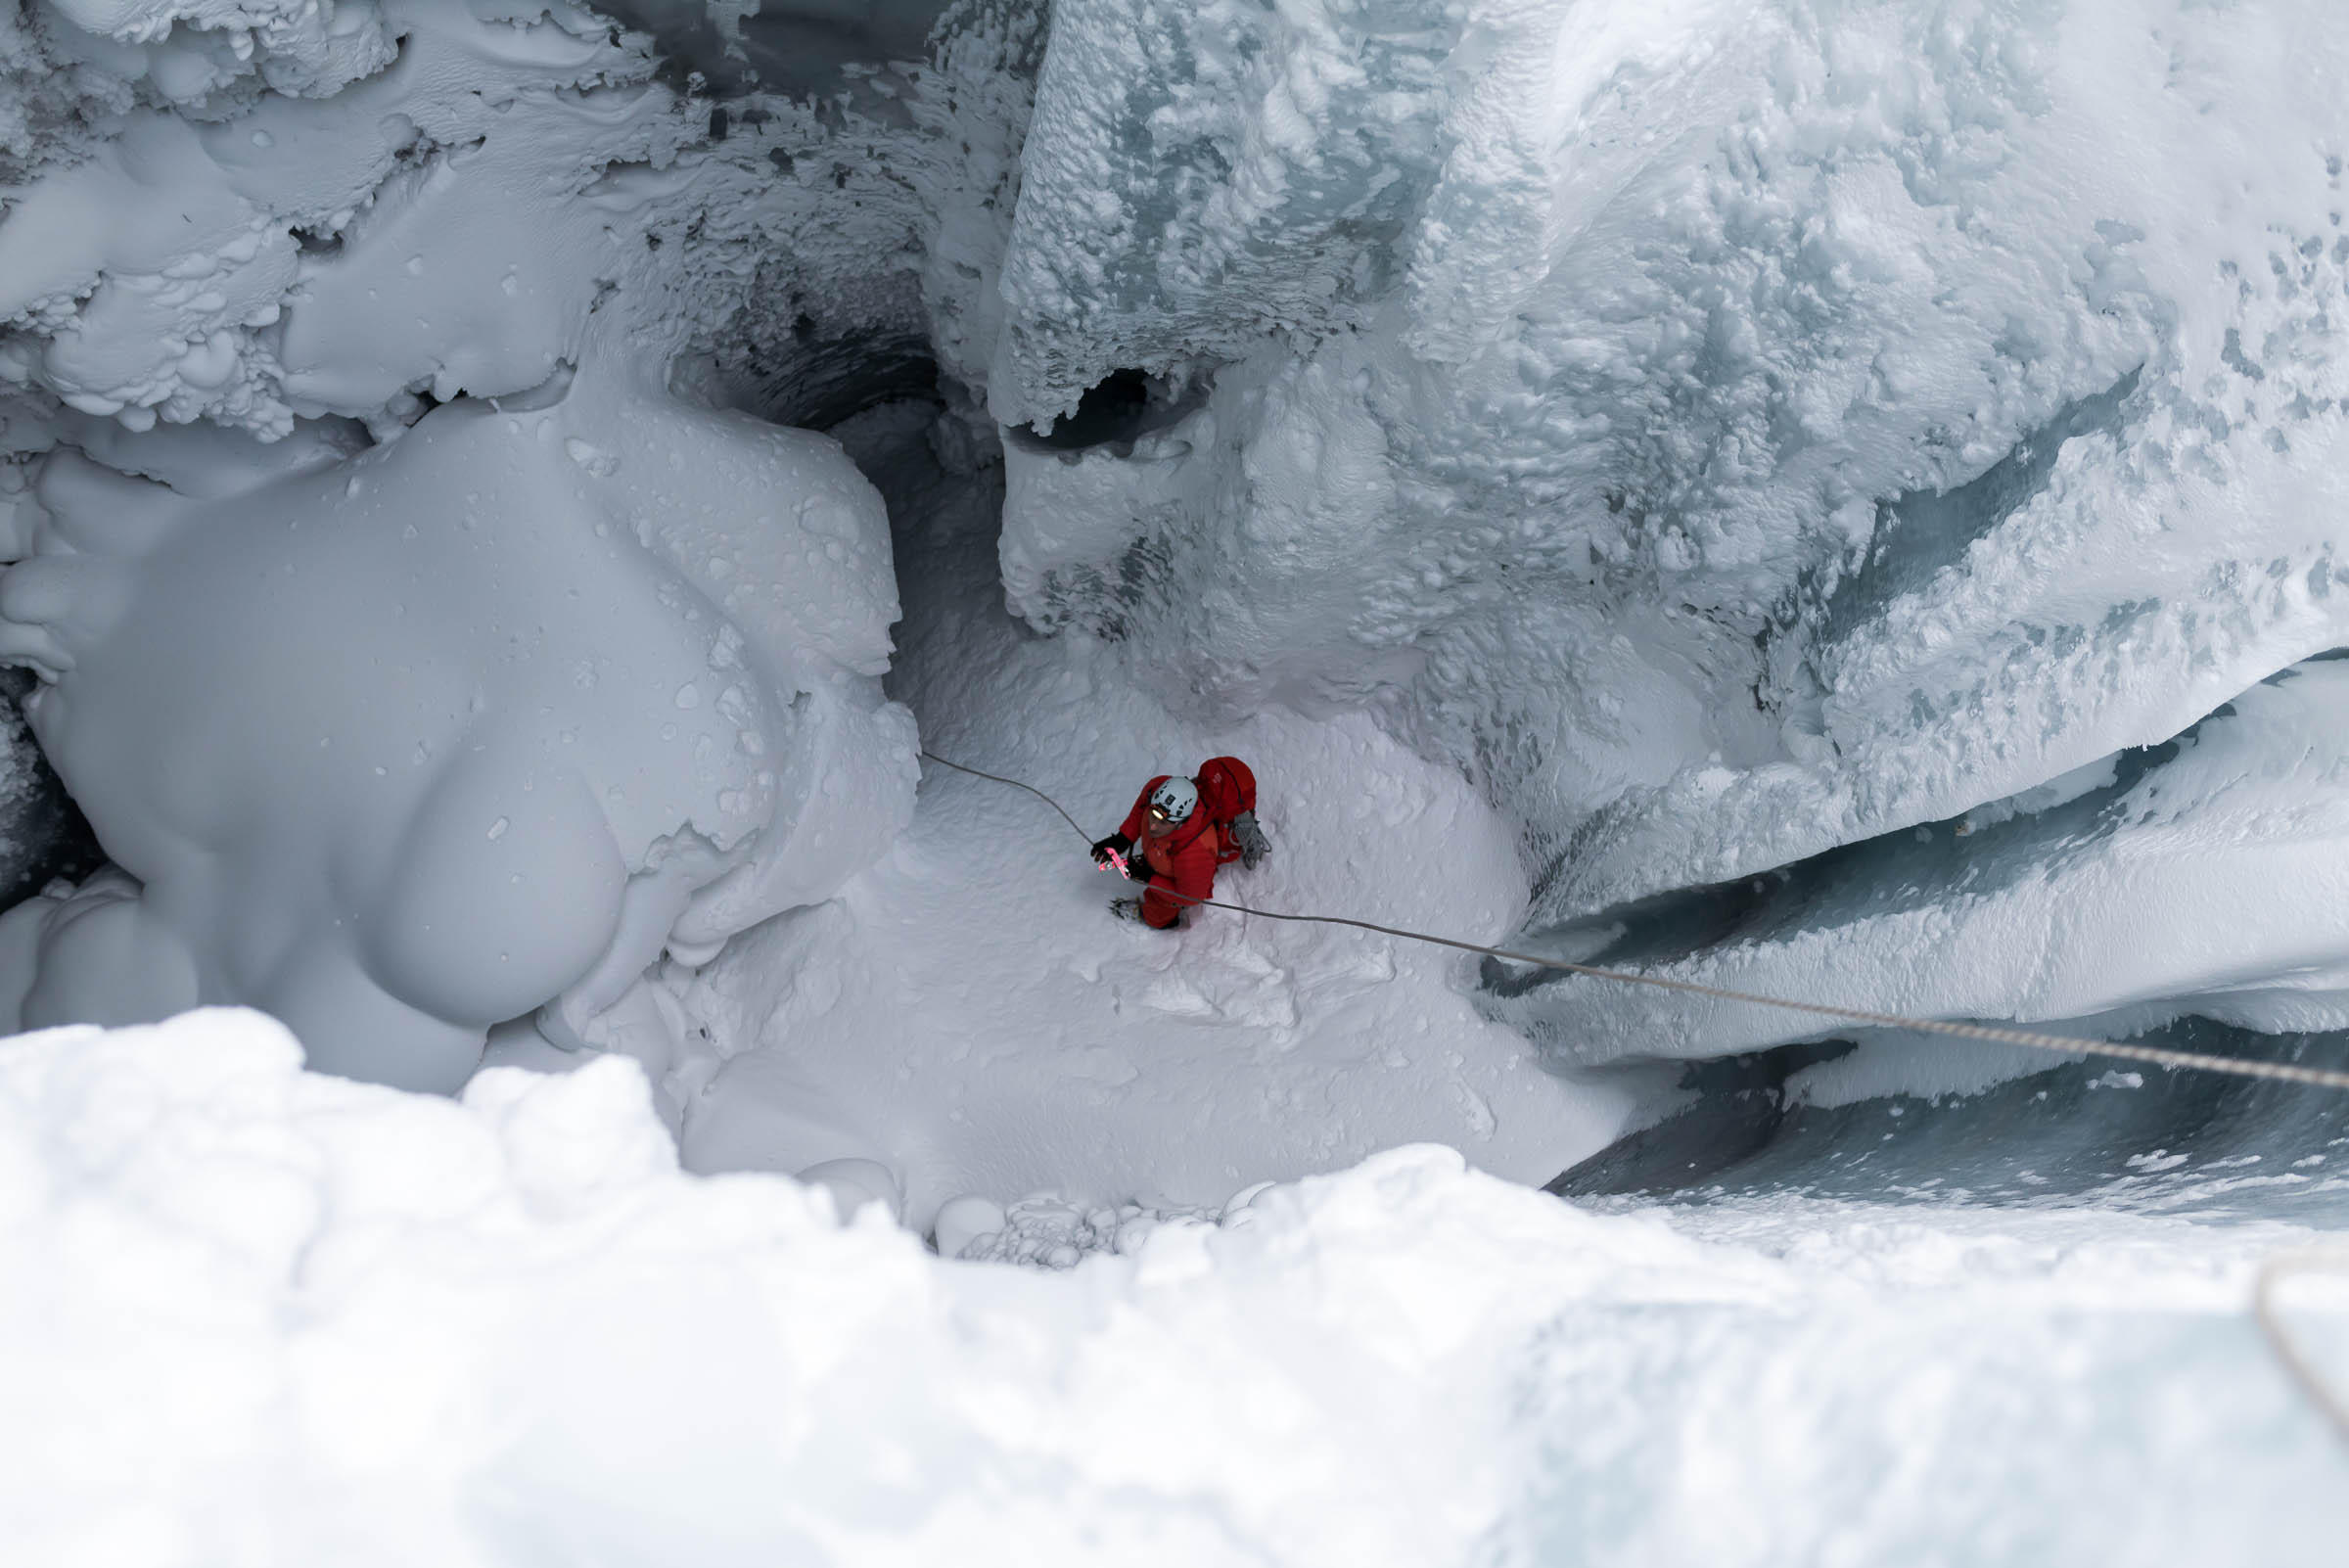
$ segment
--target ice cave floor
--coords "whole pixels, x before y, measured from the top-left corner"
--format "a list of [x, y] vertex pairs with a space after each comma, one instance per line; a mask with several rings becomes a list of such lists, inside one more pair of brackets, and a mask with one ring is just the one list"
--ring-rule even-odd
[[[1114, 921], [1105, 905], [1124, 886], [1091, 866], [1083, 840], [1033, 796], [930, 766], [910, 832], [836, 899], [760, 927], [696, 975], [676, 969], [619, 1021], [612, 1038], [654, 1072], [693, 1171], [802, 1170], [841, 1159], [876, 1160], [901, 1183], [907, 1222], [923, 1229], [944, 1201], [969, 1193], [1005, 1205], [1047, 1192], [1077, 1206], [1213, 1211], [1243, 1186], [1339, 1168], [1398, 1143], [1443, 1142], [1493, 1174], [1537, 1185], [1608, 1142], [1664, 1068], [1635, 1068], [1570, 1081], [1538, 1067], [1517, 1033], [1480, 1017], [1467, 996], [1468, 958], [1355, 931], [1198, 911], [1175, 936]], [[1269, 713], [1232, 729], [1204, 729], [1170, 713], [1127, 668], [1121, 648], [1077, 634], [1039, 640], [1005, 615], [996, 582], [994, 477], [944, 473], [923, 441], [931, 405], [908, 402], [868, 414], [841, 434], [891, 501], [905, 617], [891, 691], [914, 709], [929, 749], [1047, 789], [1098, 836], [1117, 825], [1142, 779], [1230, 752], [1253, 762], [1275, 854], [1256, 872], [1226, 869], [1220, 897], [1497, 939], [1521, 915], [1524, 881], [1508, 827], [1457, 775], [1417, 759], [1359, 714], [1325, 720]], [[573, 1065], [516, 1030], [490, 1050], [491, 1065]]]

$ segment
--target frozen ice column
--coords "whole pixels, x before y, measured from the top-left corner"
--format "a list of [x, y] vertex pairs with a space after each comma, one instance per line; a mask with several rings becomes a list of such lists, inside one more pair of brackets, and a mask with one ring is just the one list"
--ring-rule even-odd
[[777, 910], [823, 898], [890, 842], [911, 812], [911, 717], [879, 694], [898, 605], [880, 499], [829, 438], [651, 397], [580, 395], [553, 407], [520, 414], [464, 399], [434, 411], [396, 442], [230, 499], [199, 501], [61, 450], [47, 457], [32, 517], [0, 582], [0, 655], [43, 677], [28, 711], [36, 734], [120, 871], [0, 918], [0, 1024], [128, 1023], [209, 1001], [255, 1004], [287, 1022], [320, 1070], [419, 1088], [454, 1088], [474, 1070], [487, 1026], [539, 1008], [552, 1035], [575, 1034], [672, 944], [698, 955]]

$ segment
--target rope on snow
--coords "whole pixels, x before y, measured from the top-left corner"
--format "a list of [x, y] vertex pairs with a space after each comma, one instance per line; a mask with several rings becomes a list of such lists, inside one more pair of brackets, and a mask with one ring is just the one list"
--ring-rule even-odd
[[[1486, 955], [1553, 971], [1803, 1013], [1833, 1020], [1976, 1039], [2066, 1054], [2109, 1057], [2175, 1069], [2203, 1071], [2349, 1091], [2349, 1072], [2289, 1063], [2233, 1058], [2158, 1046], [2071, 1038], [2003, 1026], [1919, 1018], [1773, 996], [1663, 976], [1607, 968], [1529, 954], [1432, 934], [1336, 915], [1275, 912], [1212, 899], [1191, 899], [1166, 889], [1169, 898], [1277, 921], [1338, 925]], [[1081, 824], [1053, 798], [1029, 784], [956, 763], [925, 749], [920, 755], [950, 769], [1028, 791], [1053, 807], [1087, 846], [1092, 842]]]
[[2328, 1385], [2319, 1368], [2284, 1324], [2278, 1308], [2277, 1292], [2284, 1280], [2294, 1275], [2337, 1273], [2349, 1276], [2349, 1248], [2311, 1247], [2272, 1257], [2264, 1265], [2256, 1282], [2253, 1305], [2255, 1317], [2275, 1357], [2306, 1393], [2313, 1404], [2327, 1416], [2344, 1442], [2349, 1442], [2349, 1399]]

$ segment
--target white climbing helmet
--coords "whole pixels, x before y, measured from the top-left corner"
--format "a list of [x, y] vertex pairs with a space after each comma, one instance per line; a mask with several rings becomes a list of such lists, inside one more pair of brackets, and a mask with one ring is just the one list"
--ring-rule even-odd
[[1149, 805], [1153, 814], [1172, 824], [1181, 824], [1192, 812], [1198, 804], [1198, 790], [1190, 778], [1174, 775], [1163, 781], [1150, 794]]

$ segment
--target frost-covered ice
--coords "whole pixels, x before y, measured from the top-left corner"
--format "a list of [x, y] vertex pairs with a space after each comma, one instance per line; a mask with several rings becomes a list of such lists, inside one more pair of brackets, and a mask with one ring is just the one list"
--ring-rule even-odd
[[[1003, 457], [1000, 585], [1082, 680], [1091, 637], [1185, 740], [1351, 713], [1476, 787], [1519, 839], [1530, 937], [1574, 943], [1666, 898], [2034, 795], [2102, 759], [2172, 738], [2263, 679], [2344, 639], [2331, 557], [2342, 504], [2341, 162], [2328, 138], [2349, 32], [2327, 6], [1728, 4], [1354, 8], [1107, 3], [972, 3], [942, 13], [923, 61], [855, 67], [822, 101], [750, 90], [760, 48], [750, 12], [641, 8], [659, 42], [563, 3], [492, 9], [412, 0], [322, 10], [57, 3], [21, 53], [72, 63], [57, 104], [24, 82], [26, 169], [0, 238], [7, 446], [26, 470], [90, 460], [238, 505], [215, 458], [241, 430], [298, 451], [431, 437], [460, 393], [551, 428], [591, 479], [622, 458], [576, 402], [628, 368], [648, 408], [828, 422], [919, 387], [945, 403], [969, 471]], [[1778, 945], [1780, 987], [1876, 1007], [2068, 1015], [2312, 987], [2308, 932], [2246, 924], [2224, 962], [2159, 949], [2117, 976], [2097, 955], [2142, 945], [2128, 920], [2015, 888], [1998, 922], [1944, 895], [1900, 928], [2054, 929], [2091, 979], [2016, 976], [2016, 953], [1955, 944], [1943, 979], [1831, 961], [1849, 919]], [[1731, 1050], [1777, 1036], [1667, 1009], [1648, 1026], [1568, 985], [1499, 1008], [1594, 1057]], [[886, 773], [903, 737], [872, 724], [858, 740], [794, 751], [805, 768]], [[658, 49], [681, 49], [738, 95], [719, 103], [661, 79]], [[901, 48], [919, 6], [888, 9], [841, 50]], [[757, 528], [762, 508], [704, 474], [714, 528]], [[564, 976], [467, 1001], [463, 1026]], [[196, 994], [292, 1006], [259, 979]], [[161, 973], [135, 1011], [189, 991]]]
[[[843, 1227], [824, 1195], [774, 1176], [685, 1176], [633, 1067], [612, 1059], [571, 1077], [487, 1074], [457, 1103], [307, 1074], [285, 1033], [255, 1015], [208, 1012], [155, 1030], [45, 1033], [0, 1049], [0, 1379], [11, 1393], [0, 1465], [0, 1526], [23, 1561], [505, 1564], [540, 1561], [1281, 1564], [1952, 1562], [2325, 1561], [2349, 1522], [2333, 1440], [2266, 1356], [2244, 1310], [2252, 1267], [2300, 1233], [2098, 1214], [1949, 1213], [1759, 1202], [1706, 1210], [1579, 1209], [1467, 1170], [1445, 1150], [1399, 1149], [1354, 1170], [1258, 1192], [1220, 1218], [1167, 1222], [1062, 1274], [939, 1261], [875, 1214]], [[2349, 1370], [2349, 1301], [2312, 1291], [2289, 1305], [2310, 1347]]]
[[[1654, 931], [1625, 932], [1591, 950], [1601, 961], [1638, 963], [1684, 979], [1770, 995], [1801, 995], [1919, 1015], [2061, 1021], [2085, 1036], [2123, 1035], [2189, 1014], [2273, 1033], [2349, 1030], [2349, 664], [2328, 660], [2295, 668], [2248, 691], [2172, 745], [2100, 761], [2022, 797], [1757, 882], [1733, 923], [1686, 955], [1687, 919], [1653, 916]], [[1620, 1051], [1705, 1055], [1815, 1037], [1817, 1026], [1775, 1009], [1682, 998], [1558, 976], [1493, 1004], [1496, 1014], [1551, 1036], [1570, 1059], [1600, 1060]]]
[[[1013, 440], [1003, 551], [1014, 605], [1039, 624], [1110, 627], [1177, 672], [1168, 685], [1212, 715], [1281, 702], [1374, 702], [1400, 730], [1484, 778], [1527, 829], [1540, 870], [1535, 926], [1594, 917], [1648, 896], [1753, 875], [1850, 842], [1959, 814], [2126, 748], [2163, 742], [2270, 673], [2345, 640], [2334, 562], [2342, 494], [2342, 181], [2336, 93], [2349, 35], [2335, 7], [1756, 5], [1354, 10], [1163, 4], [1060, 10], [1003, 279], [1012, 310], [990, 394], [1007, 420], [1055, 415], [1115, 368], [1158, 378], [1159, 397], [1082, 453]], [[1606, 1030], [1605, 1015], [1565, 1009], [1561, 1027]]]
[[[1174, 938], [1111, 923], [1081, 843], [1037, 801], [915, 761], [915, 744], [1039, 783], [1103, 831], [1147, 774], [1235, 750], [1258, 766], [1275, 856], [1223, 894], [1875, 1008], [2167, 1031], [2213, 1048], [2336, 1051], [2349, 1023], [2344, 606], [2349, 14], [2324, 0], [894, 0], [881, 6], [539, 0], [38, 0], [0, 22], [0, 647], [44, 679], [30, 721], [115, 865], [0, 915], [0, 1015], [126, 1024], [207, 1001], [266, 1007], [302, 1040], [246, 1012], [0, 1043], [0, 1539], [34, 1562], [2021, 1562], [2320, 1559], [2347, 1526], [2338, 1457], [2243, 1315], [2257, 1261], [2341, 1221], [2338, 1106], [1877, 1037], [1843, 1054], [1783, 1016], [1476, 965], [1455, 952], [1208, 911]], [[2349, 1376], [2349, 1317], [2316, 1291], [2293, 1308], [2319, 1360]], [[1581, 1191], [1696, 1188], [1670, 1208], [1527, 1190], [1588, 1156]], [[11, 873], [45, 862], [32, 807], [7, 812]]]

